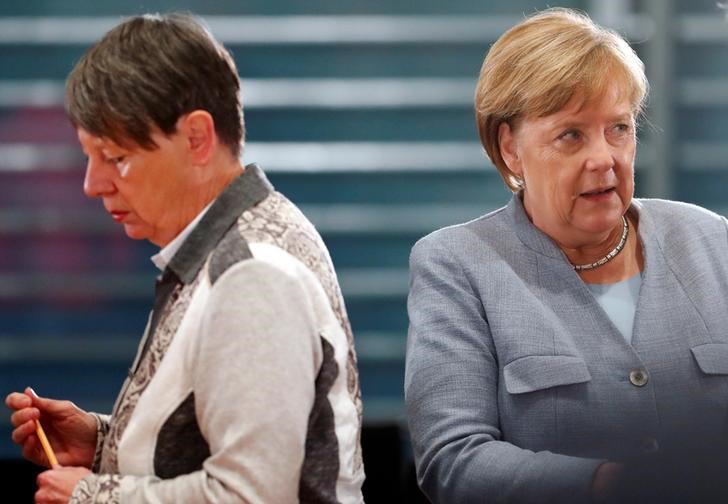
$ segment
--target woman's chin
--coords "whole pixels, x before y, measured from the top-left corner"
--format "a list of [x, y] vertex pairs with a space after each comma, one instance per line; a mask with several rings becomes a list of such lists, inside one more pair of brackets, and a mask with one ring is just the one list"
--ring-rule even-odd
[[575, 226], [584, 232], [598, 234], [608, 232], [621, 225], [624, 212], [624, 206], [621, 201], [613, 201], [611, 204], [605, 205], [601, 208], [583, 209], [577, 213], [576, 218], [572, 221]]
[[148, 234], [147, 230], [142, 227], [132, 224], [125, 224], [124, 227], [125, 234], [130, 238], [136, 240], [142, 240], [148, 238]]

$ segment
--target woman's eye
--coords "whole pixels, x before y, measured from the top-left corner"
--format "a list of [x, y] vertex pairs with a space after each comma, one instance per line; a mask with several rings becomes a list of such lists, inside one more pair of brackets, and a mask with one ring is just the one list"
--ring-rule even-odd
[[628, 133], [629, 133], [631, 129], [630, 125], [623, 123], [621, 123], [614, 126], [615, 133], [616, 132], [621, 134]]
[[577, 130], [568, 130], [564, 132], [559, 136], [559, 139], [570, 141], [578, 140], [581, 136], [580, 132]]

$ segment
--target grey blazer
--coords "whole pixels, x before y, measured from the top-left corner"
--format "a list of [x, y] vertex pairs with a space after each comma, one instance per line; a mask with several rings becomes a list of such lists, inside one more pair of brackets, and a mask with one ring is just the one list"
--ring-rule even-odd
[[622, 460], [643, 452], [657, 452], [676, 436], [688, 439], [698, 431], [709, 439], [719, 434], [726, 413], [728, 391], [728, 222], [722, 217], [693, 205], [657, 200], [634, 200], [629, 212], [637, 218], [646, 261], [635, 316], [632, 344], [627, 343], [553, 241], [530, 223], [516, 195], [506, 207], [467, 223], [442, 229], [420, 240], [411, 251], [411, 281], [408, 307], [410, 320], [405, 383], [406, 406], [420, 486], [434, 503], [513, 502], [588, 502], [593, 472], [603, 460]]

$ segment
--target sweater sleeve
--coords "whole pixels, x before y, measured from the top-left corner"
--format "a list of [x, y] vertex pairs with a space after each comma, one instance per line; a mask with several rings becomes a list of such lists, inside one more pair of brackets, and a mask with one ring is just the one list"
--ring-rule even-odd
[[473, 289], [453, 253], [426, 240], [416, 244], [411, 256], [411, 279], [408, 306], [410, 321], [406, 367], [405, 392], [408, 419], [420, 486], [433, 503], [468, 502], [560, 502], [589, 503], [591, 484], [595, 470], [604, 461], [572, 457], [549, 452], [532, 452], [509, 443], [500, 430], [498, 403], [499, 370], [496, 352], [482, 301]]
[[105, 415], [91, 412], [90, 414], [93, 416], [96, 422], [97, 430], [96, 448], [95, 450], [94, 459], [91, 467], [92, 471], [98, 471], [105, 439], [106, 435], [109, 431], [110, 419], [110, 415]]
[[204, 462], [202, 470], [168, 479], [146, 476], [91, 474], [75, 488], [73, 504], [102, 503], [162, 503], [196, 502], [254, 503], [297, 502], [301, 468], [304, 457], [308, 420], [315, 394], [314, 384], [320, 360], [320, 344], [311, 303], [303, 282], [297, 274], [255, 259], [249, 259], [233, 266], [213, 284], [201, 325], [201, 334], [194, 352], [193, 380], [196, 416], [202, 433], [209, 445], [210, 455]]

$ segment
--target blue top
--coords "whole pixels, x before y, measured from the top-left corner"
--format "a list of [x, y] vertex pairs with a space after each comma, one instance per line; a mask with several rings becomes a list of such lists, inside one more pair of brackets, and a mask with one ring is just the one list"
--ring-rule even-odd
[[631, 345], [635, 311], [641, 285], [641, 274], [635, 276], [619, 282], [608, 284], [593, 284], [587, 283], [587, 286], [609, 318], [625, 339]]

